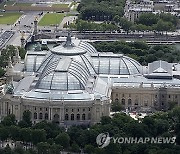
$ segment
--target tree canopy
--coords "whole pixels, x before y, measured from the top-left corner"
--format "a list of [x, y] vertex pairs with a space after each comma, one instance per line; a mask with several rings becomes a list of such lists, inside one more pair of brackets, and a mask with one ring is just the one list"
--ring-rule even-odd
[[150, 63], [157, 60], [164, 60], [171, 63], [180, 61], [180, 51], [176, 47], [167, 45], [160, 45], [148, 46], [146, 43], [142, 42], [124, 42], [117, 41], [113, 42], [98, 42], [93, 44], [97, 51], [102, 52], [110, 52], [124, 54], [133, 58], [140, 62], [141, 64], [146, 65], [148, 64], [146, 63]]
[[98, 21], [111, 20], [115, 17], [114, 16], [118, 15], [122, 17], [124, 13], [124, 10], [125, 0], [90, 0], [92, 1], [86, 0], [82, 0], [80, 4], [77, 9], [80, 13], [80, 18], [84, 20], [89, 20], [87, 19]]

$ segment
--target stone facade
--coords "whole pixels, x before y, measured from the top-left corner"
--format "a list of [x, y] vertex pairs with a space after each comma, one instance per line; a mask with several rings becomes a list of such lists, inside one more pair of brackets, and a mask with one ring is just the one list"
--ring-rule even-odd
[[129, 108], [132, 110], [134, 110], [142, 108], [142, 107], [147, 108], [149, 107], [156, 110], [167, 110], [169, 106], [169, 103], [173, 102], [179, 105], [180, 105], [180, 96], [179, 89], [177, 88], [154, 88], [145, 88], [141, 87], [137, 88], [119, 87], [113, 87], [112, 93], [111, 97], [114, 102], [118, 101], [124, 108]]

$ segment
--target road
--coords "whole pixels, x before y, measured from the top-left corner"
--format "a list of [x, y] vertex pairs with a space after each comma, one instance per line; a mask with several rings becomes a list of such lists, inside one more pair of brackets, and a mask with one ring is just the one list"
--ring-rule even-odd
[[15, 33], [7, 43], [6, 45], [11, 45], [20, 46], [21, 44], [21, 43], [20, 39], [22, 35], [21, 34], [23, 31], [24, 33], [25, 40], [30, 34], [32, 34], [34, 28], [34, 24], [33, 24], [35, 17], [41, 18], [41, 16], [37, 15], [41, 12], [26, 12], [12, 25], [1, 25], [2, 28], [1, 31], [10, 30], [14, 31]]
[[73, 23], [77, 18], [77, 16], [67, 16], [66, 18], [65, 16], [59, 26], [59, 29], [62, 29], [60, 30], [65, 29], [63, 27], [65, 23], [68, 24]]

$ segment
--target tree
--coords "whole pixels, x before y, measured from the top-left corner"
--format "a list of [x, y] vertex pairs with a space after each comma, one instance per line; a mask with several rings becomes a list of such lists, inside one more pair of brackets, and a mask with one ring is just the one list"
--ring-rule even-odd
[[[155, 30], [159, 31], [157, 32], [161, 32], [165, 31], [167, 35], [167, 31], [175, 30], [174, 29], [174, 27], [172, 23], [163, 21], [161, 18], [157, 23], [155, 27]], [[163, 25], [163, 26], [162, 27], [162, 25]]]
[[40, 142], [44, 142], [46, 139], [46, 134], [45, 130], [41, 129], [36, 129], [32, 130], [32, 141], [35, 145]]
[[50, 146], [50, 154], [59, 154], [59, 153], [63, 148], [61, 145], [53, 144], [51, 145]]
[[71, 145], [71, 151], [74, 152], [79, 153], [80, 151], [80, 146], [79, 148], [78, 144], [74, 143]]
[[113, 112], [121, 111], [123, 108], [121, 104], [119, 103], [121, 102], [116, 101], [114, 102], [112, 102], [111, 106], [112, 104], [111, 108]]
[[0, 77], [4, 76], [5, 72], [5, 70], [4, 69], [0, 67]]
[[160, 15], [160, 19], [164, 20], [163, 21], [172, 23], [174, 27], [176, 27], [178, 22], [178, 18], [174, 15], [172, 15], [169, 13], [161, 13]]
[[16, 147], [13, 152], [16, 154], [24, 154], [24, 149], [21, 147]]
[[169, 122], [167, 120], [159, 119], [155, 121], [155, 125], [157, 130], [157, 134], [155, 135], [159, 135], [164, 133], [168, 131], [169, 127]]
[[62, 133], [60, 133], [55, 139], [55, 143], [60, 145], [64, 147], [62, 148], [66, 148], [65, 149], [69, 147], [70, 142], [70, 138], [68, 134], [64, 132]]
[[148, 29], [148, 27], [147, 26], [142, 24], [138, 24], [136, 27], [138, 32], [139, 31], [140, 31], [144, 33], [144, 31]]
[[20, 129], [20, 137], [23, 142], [30, 142], [32, 139], [32, 132], [30, 128], [24, 128]]
[[151, 26], [157, 23], [159, 19], [159, 16], [152, 13], [143, 13], [145, 14], [141, 14], [138, 19], [137, 22], [139, 24], [146, 25], [147, 26]]
[[119, 24], [120, 20], [120, 16], [118, 15], [116, 15], [113, 19], [113, 21], [117, 24]]
[[123, 29], [127, 32], [128, 35], [130, 29], [132, 25], [132, 22], [129, 21], [125, 18], [121, 18], [120, 21], [120, 25], [122, 28]]
[[5, 117], [4, 118], [2, 122], [2, 124], [5, 126], [9, 126], [17, 124], [16, 123], [15, 115], [13, 114], [11, 114]]
[[9, 128], [10, 136], [12, 140], [16, 141], [20, 139], [20, 128], [16, 126], [10, 126]]
[[9, 136], [9, 133], [7, 129], [8, 128], [2, 127], [0, 129], [0, 140], [2, 141], [6, 140]]
[[103, 116], [101, 119], [101, 124], [103, 125], [111, 123], [111, 118], [108, 116]]
[[49, 154], [50, 144], [49, 144], [46, 142], [41, 142], [37, 144], [38, 154]]
[[94, 152], [94, 148], [95, 150], [94, 146], [93, 146], [89, 144], [84, 146], [86, 147], [84, 148], [85, 152], [89, 154], [93, 154]]
[[9, 57], [13, 58], [12, 57], [16, 54], [15, 53], [16, 48], [12, 45], [8, 45], [7, 47], [6, 45], [6, 48], [2, 50], [0, 58], [0, 67], [1, 67], [5, 68], [8, 64]]
[[18, 125], [21, 127], [31, 127], [32, 125], [31, 116], [31, 112], [28, 110], [27, 110], [23, 112], [22, 122], [21, 120]]
[[179, 102], [171, 101], [167, 103], [169, 104], [169, 110], [171, 110], [176, 107], [177, 107], [178, 103]]

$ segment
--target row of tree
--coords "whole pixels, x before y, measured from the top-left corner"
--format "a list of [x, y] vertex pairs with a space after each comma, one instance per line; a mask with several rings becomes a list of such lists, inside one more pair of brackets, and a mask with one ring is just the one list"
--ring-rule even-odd
[[180, 51], [175, 46], [165, 45], [160, 45], [150, 46], [143, 42], [124, 42], [116, 41], [114, 42], [101, 42], [93, 43], [93, 46], [100, 52], [110, 52], [124, 54], [133, 58], [140, 62], [141, 64], [146, 65], [151, 62], [158, 60], [164, 60], [171, 63], [174, 62], [179, 62], [180, 60]]
[[[177, 23], [177, 18], [174, 16], [170, 14], [164, 14], [156, 15], [149, 13], [145, 14], [143, 14], [141, 15], [136, 23], [133, 23], [127, 20], [126, 18], [118, 16], [118, 15], [115, 16], [112, 21], [106, 21], [102, 23], [96, 23], [93, 21], [87, 20], [89, 21], [83, 20], [77, 20], [76, 22], [69, 25], [64, 25], [64, 28], [70, 27], [68, 28], [73, 29], [80, 31], [80, 32], [85, 31], [117, 31], [120, 29], [122, 29], [127, 32], [127, 35], [130, 31], [134, 32], [135, 31], [139, 31], [143, 32], [145, 31], [149, 31], [166, 32], [166, 35], [168, 31], [173, 31], [176, 29]], [[154, 19], [153, 17], [154, 15]]]
[[86, 31], [111, 31], [118, 30], [118, 26], [114, 24], [110, 23], [101, 23], [99, 24], [94, 22], [90, 22], [83, 20], [77, 20], [76, 23], [73, 23], [69, 25], [69, 28], [74, 29], [75, 29], [81, 32]]
[[137, 30], [138, 31], [143, 31], [147, 30], [152, 31], [154, 30], [160, 32], [166, 31], [164, 32], [173, 31], [175, 30], [178, 23], [178, 21], [177, 17], [172, 15], [168, 13], [155, 14], [151, 13], [145, 13], [141, 15], [140, 16], [135, 23], [133, 23], [129, 21], [125, 18], [123, 18], [117, 15], [113, 18], [113, 21], [128, 33], [130, 30], [133, 31]]
[[[102, 117], [101, 123], [92, 126], [88, 128], [84, 126], [72, 126], [67, 130], [58, 126], [54, 123], [43, 121], [34, 125], [29, 125], [24, 126], [16, 124], [14, 115], [9, 115], [1, 122], [0, 127], [0, 138], [2, 142], [7, 139], [11, 139], [16, 142], [19, 141], [23, 141], [26, 147], [24, 151], [21, 147], [17, 147], [12, 151], [8, 145], [4, 150], [0, 149], [0, 154], [15, 154], [27, 154], [25, 153], [34, 154], [58, 154], [63, 150], [67, 151], [78, 152], [83, 151], [87, 153], [100, 154], [110, 154], [108, 153], [117, 154], [131, 154], [129, 153], [138, 154], [157, 154], [161, 153], [166, 154], [176, 154], [180, 153], [180, 108], [177, 107], [167, 112], [158, 112], [144, 118], [139, 121], [134, 120], [129, 116], [123, 113], [116, 114], [112, 117]], [[102, 149], [98, 148], [96, 141], [96, 137], [101, 133], [106, 133], [104, 132], [108, 132], [110, 136], [117, 137], [172, 137], [176, 137], [175, 144], [152, 144], [148, 143], [144, 144], [116, 144], [112, 142], [106, 147]], [[26, 110], [23, 115], [23, 119], [26, 123], [30, 123], [30, 112]]]

